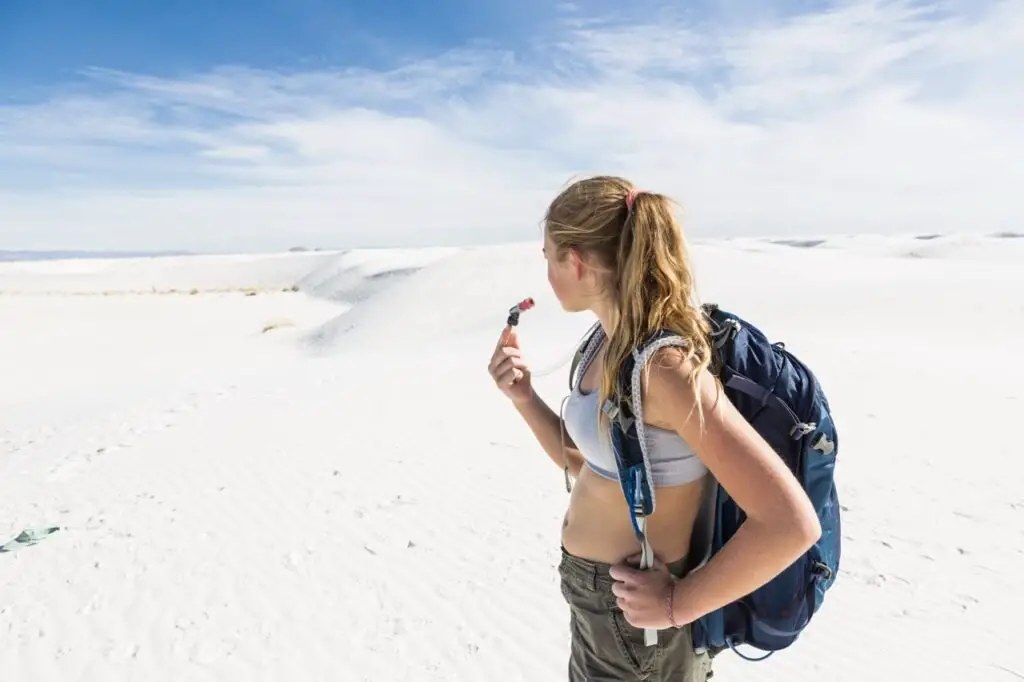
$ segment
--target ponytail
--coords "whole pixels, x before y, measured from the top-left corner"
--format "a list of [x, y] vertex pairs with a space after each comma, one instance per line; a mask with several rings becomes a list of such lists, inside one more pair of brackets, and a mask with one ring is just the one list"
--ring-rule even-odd
[[616, 262], [617, 270], [613, 290], [618, 316], [607, 343], [604, 373], [601, 384], [599, 404], [609, 397], [621, 398], [616, 383], [620, 366], [647, 337], [659, 330], [666, 329], [679, 335], [687, 342], [680, 350], [690, 367], [689, 378], [695, 390], [699, 390], [699, 379], [710, 360], [709, 327], [694, 299], [693, 276], [686, 262], [686, 250], [682, 233], [673, 215], [670, 201], [663, 195], [633, 190], [628, 194], [624, 203], [625, 217], [619, 239]]

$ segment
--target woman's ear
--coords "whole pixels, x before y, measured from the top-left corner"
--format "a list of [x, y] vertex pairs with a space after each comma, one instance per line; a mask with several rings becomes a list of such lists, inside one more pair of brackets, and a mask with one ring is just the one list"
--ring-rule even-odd
[[585, 267], [582, 256], [578, 249], [574, 248], [568, 248], [568, 254], [576, 277], [578, 281], [582, 280], [583, 278]]

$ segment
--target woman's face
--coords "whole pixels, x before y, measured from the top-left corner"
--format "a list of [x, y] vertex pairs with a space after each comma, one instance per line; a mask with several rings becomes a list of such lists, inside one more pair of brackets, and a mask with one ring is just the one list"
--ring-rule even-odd
[[549, 237], [545, 234], [544, 255], [547, 262], [547, 272], [548, 280], [554, 294], [564, 309], [569, 312], [577, 312], [587, 309], [588, 298], [584, 284], [583, 273], [583, 265], [575, 251], [565, 251], [560, 258], [558, 250]]

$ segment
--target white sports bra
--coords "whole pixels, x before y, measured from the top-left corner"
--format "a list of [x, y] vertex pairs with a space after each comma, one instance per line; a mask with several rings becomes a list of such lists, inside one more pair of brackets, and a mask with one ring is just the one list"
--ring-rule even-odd
[[[589, 468], [603, 478], [618, 481], [616, 463], [608, 435], [599, 433], [598, 390], [582, 393], [577, 379], [565, 404], [563, 417], [567, 432], [579, 450]], [[651, 470], [652, 484], [656, 487], [681, 485], [702, 479], [709, 470], [685, 440], [674, 431], [645, 424], [644, 433]], [[588, 351], [576, 375], [582, 379], [596, 354], [596, 347]]]

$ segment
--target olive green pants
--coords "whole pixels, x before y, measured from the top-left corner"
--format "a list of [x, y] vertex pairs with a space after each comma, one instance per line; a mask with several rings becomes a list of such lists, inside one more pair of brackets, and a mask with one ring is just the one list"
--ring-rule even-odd
[[[610, 565], [582, 559], [569, 554], [563, 549], [559, 570], [562, 594], [570, 608], [571, 653], [569, 663], [569, 682], [643, 681], [648, 682], [705, 682], [711, 675], [711, 661], [707, 654], [696, 655], [692, 645], [690, 626], [658, 631], [658, 645], [649, 647], [644, 644], [643, 630], [630, 625], [616, 602], [616, 598], [611, 589], [614, 581], [609, 574]], [[684, 572], [684, 560], [670, 565], [669, 570], [679, 578]]]

